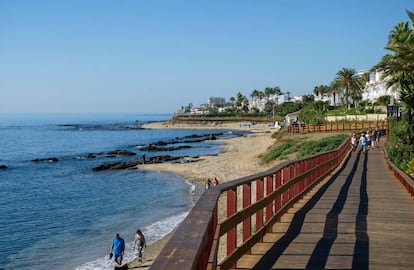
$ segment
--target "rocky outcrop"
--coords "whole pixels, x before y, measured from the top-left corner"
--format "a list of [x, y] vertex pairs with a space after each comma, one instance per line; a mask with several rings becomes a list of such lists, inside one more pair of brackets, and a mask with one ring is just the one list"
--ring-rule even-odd
[[40, 162], [58, 162], [58, 158], [54, 157], [49, 157], [51, 158], [42, 158], [32, 159], [31, 162], [39, 163]]
[[106, 152], [94, 153], [89, 153], [85, 155], [73, 157], [73, 159], [90, 159], [98, 157], [113, 157], [128, 156], [132, 156], [136, 155], [136, 153], [126, 150], [122, 149], [118, 149], [110, 152], [104, 153]]
[[104, 155], [104, 156], [109, 157], [126, 156], [131, 156], [136, 155], [136, 153], [122, 149], [120, 149], [118, 150], [112, 151], [105, 154]]
[[174, 147], [160, 147], [156, 145], [152, 144], [148, 144], [150, 145], [146, 145], [140, 149], [143, 151], [174, 151], [184, 149], [188, 149], [193, 147], [186, 145]]
[[132, 169], [136, 168], [138, 164], [142, 163], [138, 161], [130, 161], [128, 162], [120, 162], [104, 164], [101, 165], [93, 168], [93, 171], [116, 170], [131, 169]]
[[[103, 164], [92, 169], [94, 171], [114, 170], [135, 169], [136, 169], [139, 164], [143, 164], [141, 160], [137, 160], [133, 161], [124, 161], [120, 162]], [[146, 161], [146, 163], [161, 163], [165, 162], [178, 160], [183, 158], [185, 158], [181, 156], [179, 157], [174, 157], [167, 155], [162, 155], [160, 156], [155, 156]]]

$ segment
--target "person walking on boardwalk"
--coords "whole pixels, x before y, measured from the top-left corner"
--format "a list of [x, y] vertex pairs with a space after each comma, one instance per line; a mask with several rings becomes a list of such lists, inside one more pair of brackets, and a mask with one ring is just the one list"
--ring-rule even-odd
[[366, 147], [367, 139], [366, 141], [365, 133], [362, 133], [360, 138], [359, 141], [362, 151], [365, 155], [366, 152]]
[[378, 127], [376, 127], [375, 136], [375, 147], [379, 148], [377, 147], [379, 147], [379, 143], [381, 135], [381, 132]]
[[354, 132], [353, 134], [352, 132], [351, 143], [351, 147], [352, 151], [355, 151], [358, 144], [357, 139]]
[[372, 129], [371, 136], [371, 149], [375, 150], [373, 149], [375, 149], [376, 137], [376, 132], [373, 130]]
[[135, 234], [135, 238], [133, 248], [134, 250], [137, 245], [138, 255], [138, 261], [141, 262], [142, 262], [142, 257], [143, 249], [146, 248], [146, 241], [144, 236], [141, 230], [139, 229], [138, 228]]
[[115, 238], [112, 240], [112, 244], [110, 248], [110, 257], [111, 259], [114, 254], [114, 261], [120, 266], [122, 266], [122, 262], [125, 250], [125, 243], [123, 239], [123, 238], [120, 237], [119, 233], [117, 233]]
[[366, 143], [366, 149], [369, 150], [370, 148], [371, 142], [370, 131], [368, 131], [365, 133]]

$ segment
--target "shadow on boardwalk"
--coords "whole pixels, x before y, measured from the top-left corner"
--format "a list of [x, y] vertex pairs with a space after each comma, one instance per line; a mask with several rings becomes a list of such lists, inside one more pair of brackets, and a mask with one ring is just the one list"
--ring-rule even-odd
[[383, 152], [379, 150], [372, 150], [367, 154], [353, 152], [348, 156], [339, 170], [306, 200], [298, 204], [282, 218], [280, 223], [275, 224], [272, 232], [265, 235], [262, 242], [256, 244], [252, 249], [251, 254], [246, 255], [237, 262], [237, 269], [385, 269], [414, 269], [414, 201], [386, 166]]

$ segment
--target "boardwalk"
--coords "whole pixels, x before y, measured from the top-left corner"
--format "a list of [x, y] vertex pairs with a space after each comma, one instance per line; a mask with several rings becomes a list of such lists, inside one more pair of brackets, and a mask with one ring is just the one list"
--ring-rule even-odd
[[306, 197], [286, 214], [282, 218], [281, 222], [274, 225], [272, 233], [267, 233], [261, 243], [257, 243], [252, 249], [250, 255], [245, 255], [237, 262], [236, 269], [414, 269], [414, 201], [407, 192], [387, 168], [382, 151], [378, 150], [372, 150], [366, 155], [354, 151], [345, 162], [343, 167], [330, 179], [320, 184], [313, 193]]

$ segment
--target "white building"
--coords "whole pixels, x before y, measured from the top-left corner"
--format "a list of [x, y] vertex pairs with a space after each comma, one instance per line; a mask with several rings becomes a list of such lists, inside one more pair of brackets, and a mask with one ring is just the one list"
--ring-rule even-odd
[[209, 97], [208, 100], [208, 106], [213, 107], [211, 106], [217, 105], [224, 106], [225, 104], [225, 98], [223, 97]]
[[369, 82], [367, 82], [366, 87], [362, 95], [363, 100], [368, 100], [371, 102], [375, 102], [379, 97], [387, 95], [391, 96], [395, 98], [397, 97], [398, 89], [395, 90], [391, 88], [387, 88], [386, 85], [386, 80], [382, 80], [381, 78], [383, 73], [381, 72], [371, 72], [370, 75]]
[[280, 95], [271, 95], [268, 97], [261, 98], [257, 98], [251, 101], [250, 105], [249, 103], [249, 108], [256, 108], [260, 111], [263, 111], [267, 102], [270, 101], [276, 102], [274, 103], [278, 105], [291, 101], [295, 101], [299, 99], [301, 99], [301, 97], [293, 97], [286, 94], [282, 94]]
[[[386, 80], [382, 80], [382, 72], [378, 72], [360, 71], [357, 73], [361, 76], [366, 73], [369, 72], [370, 76], [369, 77], [369, 81], [367, 82], [362, 94], [362, 100], [367, 100], [371, 102], [375, 102], [379, 97], [387, 95], [391, 96], [395, 98], [397, 97], [398, 91], [393, 91], [393, 88], [386, 88]], [[341, 100], [344, 94], [340, 93], [336, 93], [335, 100], [333, 99], [333, 95], [331, 94], [320, 96], [315, 96], [315, 101], [321, 101], [328, 102], [332, 105], [337, 105]]]

